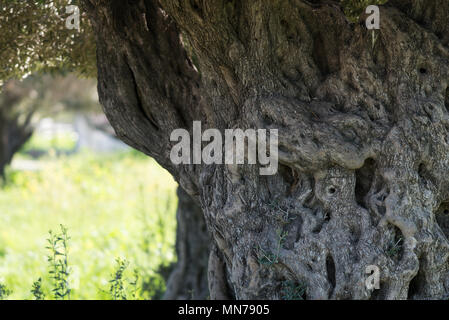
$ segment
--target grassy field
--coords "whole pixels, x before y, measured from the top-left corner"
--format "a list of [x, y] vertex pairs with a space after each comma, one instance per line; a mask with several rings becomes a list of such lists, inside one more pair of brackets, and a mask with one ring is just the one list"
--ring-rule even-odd
[[[47, 258], [49, 251], [45, 248], [49, 230], [58, 231], [60, 223], [67, 227], [70, 238], [69, 244], [68, 261], [71, 272], [69, 280], [72, 291], [70, 299], [109, 299], [110, 280], [116, 268], [116, 258], [126, 259], [130, 264], [124, 276], [131, 281], [135, 268], [140, 276], [138, 298], [158, 298], [165, 285], [158, 271], [161, 267], [166, 267], [175, 260], [174, 246], [175, 234], [176, 184], [170, 175], [153, 160], [132, 151], [120, 154], [100, 155], [85, 153], [69, 157], [46, 157], [38, 161], [39, 170], [30, 171], [9, 169], [7, 185], [0, 190], [0, 282], [13, 291], [7, 299], [32, 299], [31, 289], [34, 281], [41, 277], [46, 298], [52, 299], [52, 287]], [[25, 157], [20, 154], [16, 160]]]

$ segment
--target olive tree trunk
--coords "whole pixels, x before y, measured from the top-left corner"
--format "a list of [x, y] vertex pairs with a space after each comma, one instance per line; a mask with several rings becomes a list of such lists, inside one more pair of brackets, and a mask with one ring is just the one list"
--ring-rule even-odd
[[208, 272], [208, 262], [211, 242], [200, 206], [179, 186], [177, 192], [178, 198], [177, 221], [177, 237], [176, 241], [177, 263], [167, 282], [167, 288], [163, 298], [172, 300], [176, 299], [185, 300], [193, 299], [198, 300], [205, 299], [209, 296], [207, 276]]
[[[337, 1], [191, 0], [145, 0], [123, 1], [84, 0], [96, 33], [100, 100], [111, 123], [122, 140], [153, 157], [173, 174], [186, 192], [199, 202], [214, 244], [209, 263], [210, 298], [264, 299], [439, 299], [449, 294], [449, 4], [446, 0], [391, 0], [381, 11], [381, 30], [367, 30], [364, 23], [349, 23]], [[192, 131], [193, 120], [201, 121], [203, 129], [256, 128], [279, 130], [279, 171], [273, 176], [260, 176], [258, 165], [174, 165], [170, 160], [170, 133], [179, 127]], [[366, 267], [376, 265], [380, 272], [380, 289], [366, 286]]]

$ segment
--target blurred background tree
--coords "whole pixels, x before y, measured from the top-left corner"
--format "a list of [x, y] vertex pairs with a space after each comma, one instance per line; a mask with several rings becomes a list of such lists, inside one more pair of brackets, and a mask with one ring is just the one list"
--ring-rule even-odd
[[2, 92], [0, 94], [0, 132], [1, 136], [0, 145], [0, 175], [4, 178], [4, 167], [10, 163], [14, 155], [31, 137], [37, 122], [44, 117], [55, 115], [62, 112], [89, 112], [100, 113], [101, 109], [96, 94], [95, 80], [91, 79], [79, 79], [72, 74], [66, 75], [31, 75], [22, 80], [10, 79], [4, 83]]
[[38, 92], [27, 86], [25, 82], [20, 83], [18, 80], [9, 80], [4, 86], [2, 94], [0, 96], [0, 174], [3, 180], [5, 177], [4, 167], [11, 162], [13, 156], [31, 136], [33, 131], [31, 122], [32, 117], [36, 110], [38, 97]]

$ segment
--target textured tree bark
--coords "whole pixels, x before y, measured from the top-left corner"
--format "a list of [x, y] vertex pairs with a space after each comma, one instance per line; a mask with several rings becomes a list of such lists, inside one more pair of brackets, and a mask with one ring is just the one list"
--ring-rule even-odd
[[[124, 141], [153, 157], [173, 174], [185, 190], [200, 203], [215, 246], [210, 258], [211, 297], [284, 299], [293, 298], [322, 299], [409, 299], [444, 298], [449, 292], [449, 2], [445, 0], [393, 0], [381, 10], [381, 30], [366, 30], [364, 23], [351, 24], [336, 1], [274, 1], [252, 0], [230, 1], [165, 0], [160, 2], [148, 0], [120, 1], [84, 0], [96, 33], [100, 100], [111, 123]], [[192, 120], [200, 120], [204, 128], [279, 129], [279, 172], [272, 176], [259, 176], [256, 165], [174, 165], [168, 157], [173, 143], [169, 141], [171, 130], [178, 128], [192, 129]], [[371, 264], [380, 268], [380, 290], [365, 287], [366, 269]]]
[[164, 299], [168, 299], [173, 300], [177, 299], [182, 300], [200, 300], [205, 299], [209, 296], [207, 276], [208, 268], [208, 262], [211, 242], [201, 209], [195, 202], [182, 188], [178, 187], [177, 231], [176, 248], [178, 261], [168, 280]]

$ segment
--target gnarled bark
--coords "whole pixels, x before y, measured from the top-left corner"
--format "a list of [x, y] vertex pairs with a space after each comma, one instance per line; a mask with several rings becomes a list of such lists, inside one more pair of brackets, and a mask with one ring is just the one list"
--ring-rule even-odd
[[203, 214], [199, 206], [182, 188], [178, 187], [177, 193], [178, 197], [177, 222], [177, 237], [176, 241], [177, 263], [167, 282], [167, 288], [163, 299], [182, 299], [186, 300], [190, 299], [197, 300], [205, 299], [209, 296], [207, 276], [208, 268], [208, 261], [211, 244], [210, 237], [208, 233]]
[[[442, 298], [449, 293], [449, 247], [446, 210], [449, 196], [449, 3], [444, 0], [394, 0], [381, 9], [381, 29], [373, 31], [347, 20], [337, 1], [279, 1], [245, 0], [240, 1], [152, 0], [120, 1], [85, 0], [97, 38], [100, 100], [111, 123], [124, 141], [154, 157], [173, 174], [187, 192], [199, 201], [219, 254], [211, 259], [216, 269], [224, 266], [224, 272], [210, 272], [219, 276], [236, 299], [260, 298], [275, 299], [296, 297], [305, 284], [307, 299], [403, 299]], [[201, 120], [204, 128], [279, 129], [279, 172], [272, 176], [259, 176], [257, 165], [175, 165], [168, 159], [172, 145], [169, 139], [172, 130], [178, 128], [192, 129], [192, 120]], [[379, 266], [381, 282], [379, 291], [365, 287], [365, 270], [368, 265]], [[185, 52], [181, 34], [192, 50]], [[194, 67], [189, 55], [198, 62]]]

